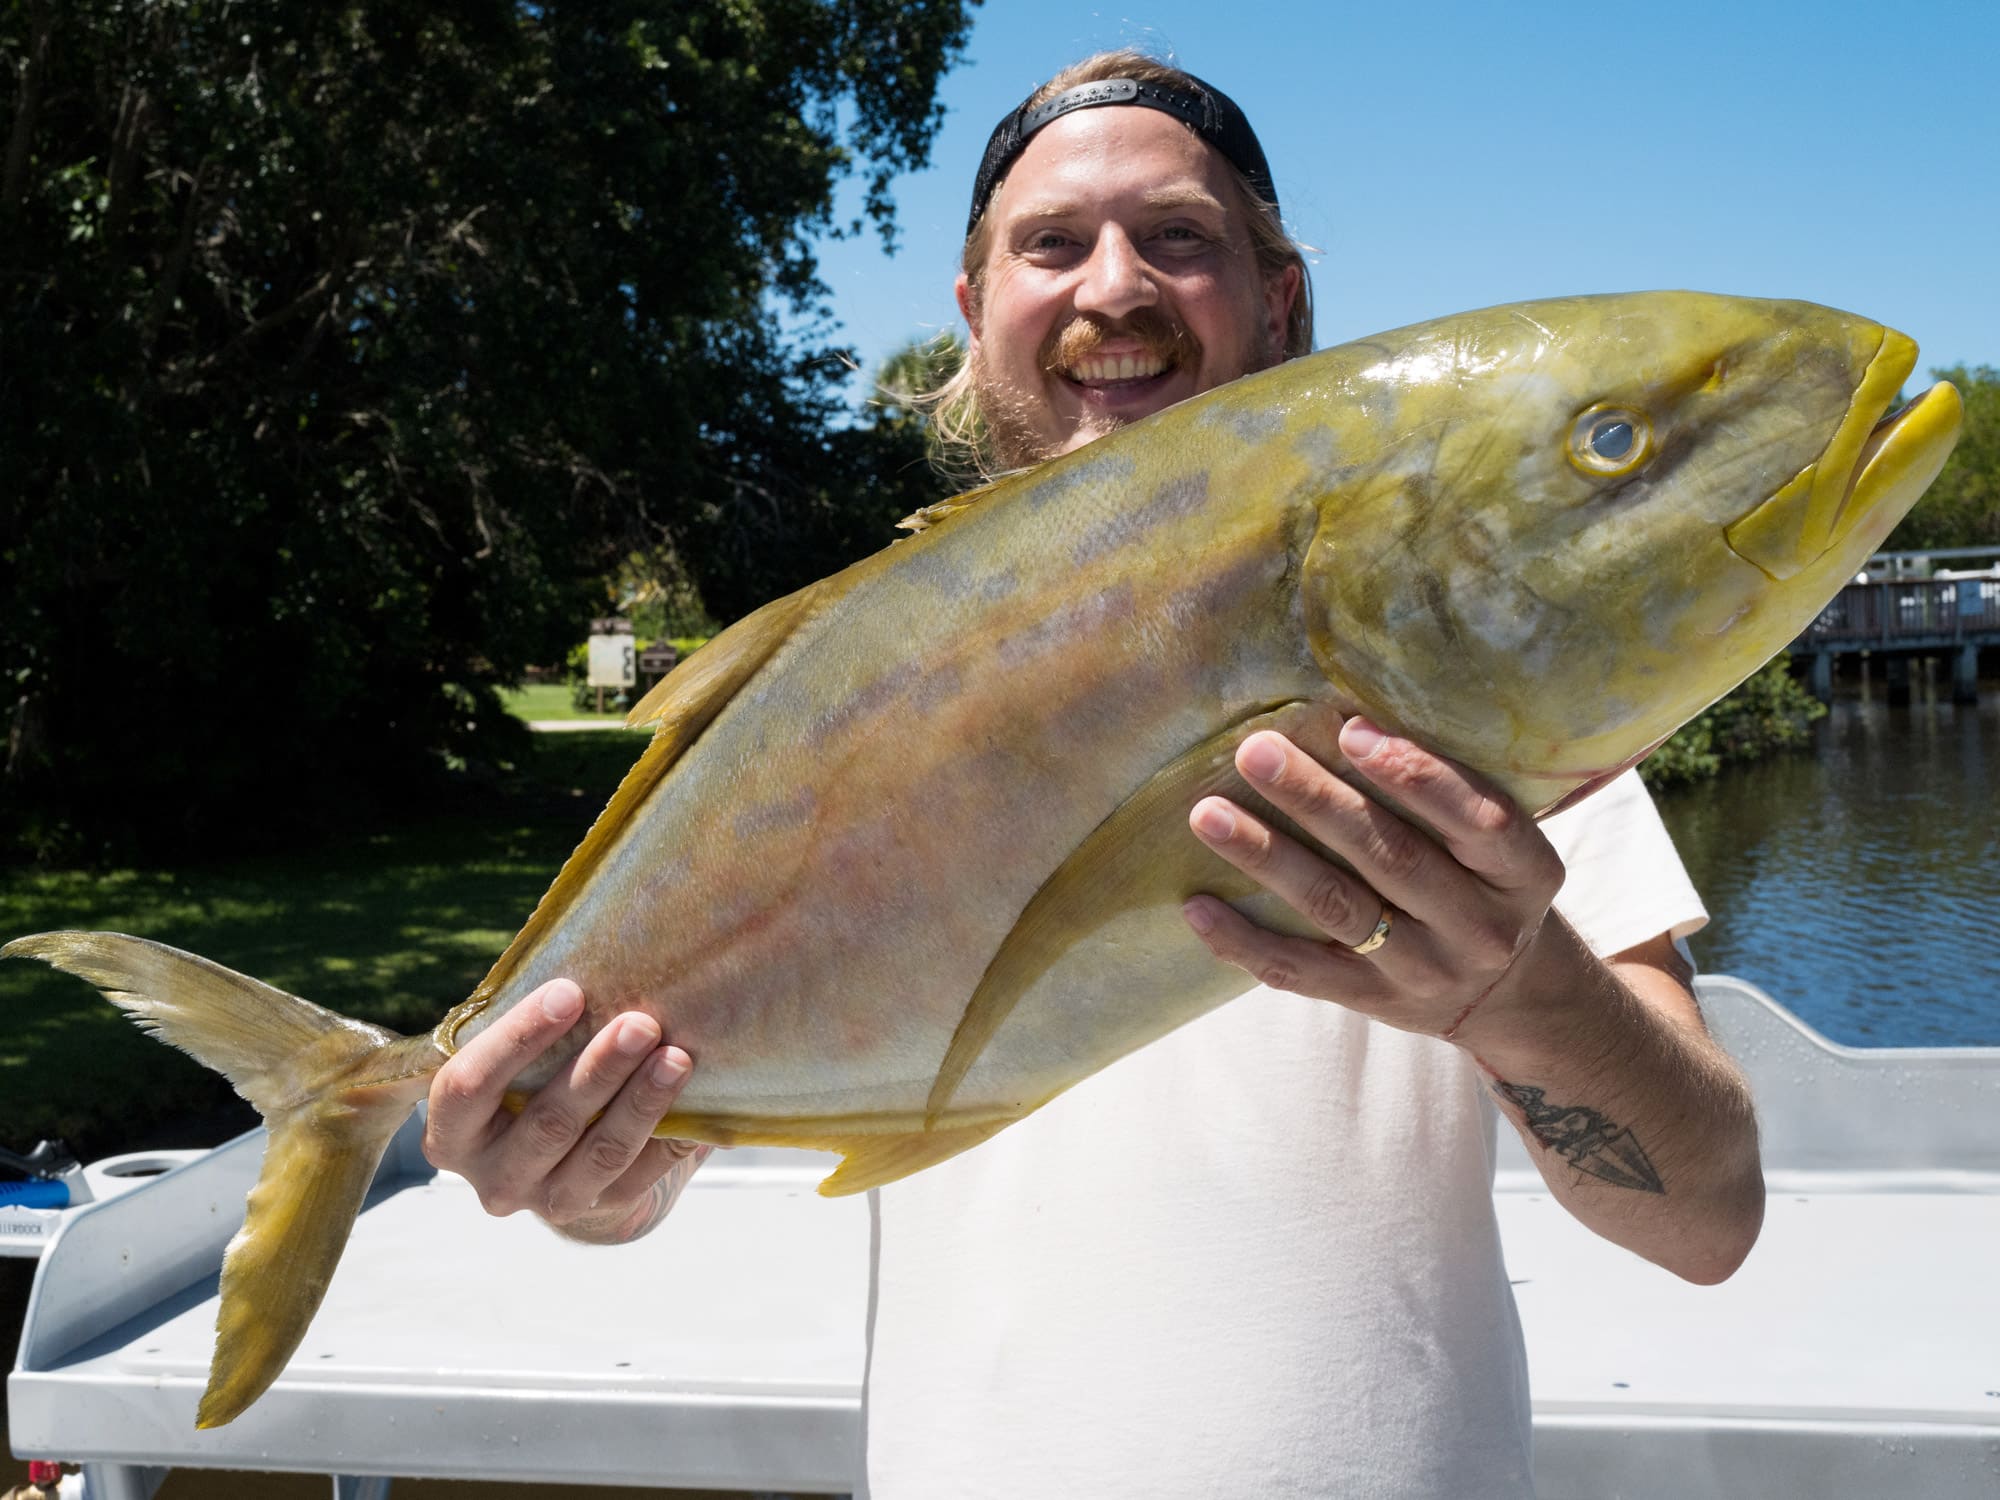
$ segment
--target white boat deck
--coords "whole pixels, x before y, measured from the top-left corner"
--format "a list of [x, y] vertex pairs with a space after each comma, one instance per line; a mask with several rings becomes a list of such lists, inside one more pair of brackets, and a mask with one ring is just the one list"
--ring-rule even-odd
[[[674, 1231], [616, 1251], [570, 1246], [528, 1219], [487, 1220], [465, 1183], [424, 1165], [411, 1128], [393, 1146], [321, 1314], [285, 1377], [234, 1425], [202, 1434], [191, 1425], [213, 1338], [215, 1268], [262, 1148], [252, 1135], [127, 1195], [73, 1213], [42, 1262], [8, 1395], [12, 1439], [19, 1454], [87, 1462], [93, 1497], [143, 1497], [157, 1465], [803, 1492], [844, 1492], [856, 1474], [869, 1223], [865, 1200], [821, 1200], [811, 1191], [829, 1159], [743, 1151], [710, 1163], [676, 1210]], [[1720, 1288], [1693, 1288], [1581, 1230], [1545, 1193], [1521, 1154], [1504, 1159], [1496, 1201], [1528, 1341], [1535, 1397], [1538, 1482], [1545, 1500], [1662, 1500], [2000, 1497], [2000, 1049], [1851, 1052], [1816, 1039], [1746, 985], [1710, 979], [1703, 988], [1717, 1031], [1750, 1068], [1760, 1096], [1771, 1197], [1763, 1239], [1742, 1272]]]

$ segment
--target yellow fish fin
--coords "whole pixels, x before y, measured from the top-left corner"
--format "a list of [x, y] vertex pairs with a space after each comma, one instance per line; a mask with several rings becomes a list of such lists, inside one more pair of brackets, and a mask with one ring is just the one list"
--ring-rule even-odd
[[428, 1037], [406, 1038], [338, 1015], [197, 956], [151, 941], [113, 933], [57, 932], [22, 938], [0, 948], [0, 956], [34, 957], [94, 984], [143, 1028], [221, 1072], [263, 1115], [271, 1135], [243, 1228], [224, 1252], [216, 1348], [196, 1424], [205, 1428], [226, 1424], [258, 1398], [284, 1368], [319, 1306], [383, 1151], [445, 1058]]
[[895, 523], [897, 528], [917, 533], [927, 530], [949, 517], [970, 507], [1006, 482], [1007, 477], [979, 486], [946, 500], [923, 507]]
[[460, 1025], [483, 1009], [567, 909], [574, 894], [586, 884], [609, 847], [694, 740], [789, 637], [835, 580], [825, 580], [760, 607], [690, 656], [656, 686], [627, 714], [628, 727], [658, 724], [654, 736], [512, 941], [470, 996], [443, 1019], [432, 1034], [449, 1049]]
[[727, 1146], [776, 1146], [842, 1153], [844, 1160], [818, 1187], [823, 1196], [844, 1196], [895, 1181], [976, 1146], [1030, 1111], [1026, 1109], [928, 1129], [908, 1115], [906, 1128], [895, 1129], [896, 1117], [851, 1115], [762, 1120], [718, 1115], [670, 1114], [656, 1128], [655, 1135], [701, 1140]]
[[684, 748], [793, 632], [825, 585], [817, 583], [761, 606], [682, 661], [629, 711], [624, 723], [632, 729], [659, 723], [661, 736], [675, 740], [674, 754]]
[[978, 1124], [888, 1136], [867, 1136], [829, 1143], [831, 1147], [844, 1153], [841, 1165], [818, 1185], [819, 1195], [831, 1197], [851, 1195], [898, 1180], [979, 1145], [1013, 1121], [1006, 1119]]
[[1342, 717], [1328, 705], [1296, 701], [1259, 712], [1190, 749], [1161, 770], [1087, 836], [1033, 896], [995, 954], [967, 1006], [938, 1071], [927, 1105], [926, 1120], [938, 1122], [963, 1080], [1017, 1004], [1054, 961], [1117, 914], [1150, 905], [1181, 901], [1204, 890], [1234, 900], [1258, 887], [1207, 849], [1187, 829], [1187, 813], [1205, 796], [1222, 794], [1286, 828], [1291, 826], [1251, 792], [1234, 768], [1235, 749], [1248, 736], [1262, 729], [1277, 729], [1338, 765], [1333, 738]]

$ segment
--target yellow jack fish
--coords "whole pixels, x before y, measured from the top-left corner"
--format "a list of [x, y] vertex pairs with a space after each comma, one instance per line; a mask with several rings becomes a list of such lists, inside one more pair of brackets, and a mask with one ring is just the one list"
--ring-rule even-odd
[[656, 736], [481, 986], [425, 1037], [398, 1038], [166, 946], [117, 934], [52, 933], [7, 944], [94, 983], [145, 1027], [225, 1073], [268, 1121], [266, 1165], [223, 1267], [217, 1349], [199, 1424], [227, 1423], [266, 1390], [305, 1334], [383, 1148], [449, 1055], [549, 978], [571, 976], [589, 997], [585, 1021], [516, 1081], [525, 1098], [619, 1011], [645, 1009], [698, 1064], [660, 1134], [843, 1152], [822, 1193], [856, 1193], [971, 1148], [1090, 1074], [1249, 988], [1248, 976], [1213, 959], [1178, 915], [1185, 897], [1211, 890], [1273, 926], [1288, 918], [1188, 833], [1191, 805], [1214, 792], [1263, 808], [1232, 770], [1243, 737], [1275, 727], [1337, 765], [1337, 725], [1357, 711], [1481, 772], [1541, 811], [1601, 785], [1787, 645], [1856, 571], [1941, 468], [1961, 422], [1958, 393], [1945, 383], [1887, 416], [1917, 357], [1912, 341], [1873, 322], [1808, 304], [1661, 293], [1543, 301], [1454, 316], [1338, 347], [1234, 383], [924, 515], [921, 533], [747, 617], [681, 666], [633, 711]]

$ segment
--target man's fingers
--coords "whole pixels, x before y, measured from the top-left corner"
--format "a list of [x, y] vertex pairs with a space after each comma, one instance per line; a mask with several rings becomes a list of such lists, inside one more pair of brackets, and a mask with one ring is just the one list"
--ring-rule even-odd
[[1367, 998], [1375, 979], [1366, 968], [1368, 961], [1325, 943], [1274, 933], [1255, 925], [1218, 898], [1199, 894], [1183, 904], [1183, 917], [1215, 956], [1244, 970], [1261, 983], [1280, 990], [1352, 1004]]
[[467, 1154], [483, 1147], [506, 1122], [500, 1118], [502, 1098], [515, 1077], [575, 1024], [583, 1009], [583, 994], [573, 982], [558, 978], [541, 987], [472, 1039], [441, 1068], [432, 1085], [424, 1145], [427, 1156], [438, 1166], [457, 1169]]
[[1560, 860], [1525, 809], [1476, 772], [1403, 739], [1386, 735], [1366, 719], [1351, 718], [1341, 727], [1340, 746], [1352, 768], [1430, 826], [1459, 863], [1502, 890], [1548, 885], [1551, 898], [1562, 879]]
[[[1443, 901], [1456, 906], [1452, 883], [1464, 880], [1464, 871], [1415, 825], [1348, 784], [1280, 734], [1267, 730], [1250, 736], [1238, 749], [1235, 764], [1252, 786], [1311, 836], [1350, 864], [1359, 883], [1402, 910], [1425, 912]], [[1353, 941], [1359, 942], [1373, 926], [1380, 911], [1367, 912], [1367, 925]]]
[[1350, 946], [1360, 943], [1374, 928], [1384, 909], [1380, 896], [1359, 880], [1225, 799], [1211, 796], [1194, 806], [1189, 824], [1207, 846], [1286, 901], [1334, 941]]
[[550, 1173], [581, 1144], [592, 1123], [637, 1073], [643, 1072], [648, 1056], [661, 1042], [659, 1025], [649, 1015], [635, 1011], [617, 1015], [585, 1044], [564, 1072], [551, 1079], [530, 1098], [506, 1133], [510, 1172], [539, 1179]]
[[[546, 1200], [547, 1215], [558, 1222], [590, 1212], [603, 1199], [629, 1197], [621, 1189], [638, 1166], [657, 1161], [650, 1176], [633, 1188], [646, 1186], [677, 1159], [673, 1150], [658, 1150], [652, 1132], [671, 1107], [691, 1069], [691, 1060], [682, 1048], [650, 1046], [658, 1037], [657, 1025], [636, 1013], [620, 1018], [606, 1033], [628, 1027], [631, 1035], [649, 1037], [644, 1056], [635, 1067], [621, 1050], [608, 1069], [619, 1073], [614, 1095], [599, 1098], [590, 1111], [602, 1110], [595, 1122], [571, 1134], [559, 1164], [549, 1173]], [[599, 1093], [595, 1081], [587, 1091], [577, 1088], [572, 1096], [579, 1101]], [[589, 1047], [578, 1060], [579, 1073], [591, 1059]], [[529, 1116], [524, 1113], [520, 1126], [529, 1127]]]

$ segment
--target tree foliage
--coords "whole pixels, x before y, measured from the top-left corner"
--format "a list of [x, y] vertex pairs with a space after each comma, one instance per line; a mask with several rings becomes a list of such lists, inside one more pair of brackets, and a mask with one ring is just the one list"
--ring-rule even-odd
[[1960, 441], [1933, 486], [1892, 533], [1885, 546], [1890, 550], [1921, 550], [1931, 548], [2000, 546], [2000, 370], [1991, 366], [1959, 367], [1934, 371], [1936, 377], [1954, 383], [1965, 401], [1965, 420]]
[[[482, 0], [283, 6], [240, 0], [0, 0], [0, 329], [0, 725], [0, 835], [34, 850], [265, 833], [421, 782], [442, 758], [472, 753], [498, 716], [490, 691], [532, 661], [558, 658], [595, 606], [597, 581], [635, 549], [670, 545], [724, 617], [805, 576], [859, 541], [835, 487], [884, 471], [867, 429], [835, 430], [841, 376], [811, 248], [817, 234], [891, 231], [890, 179], [922, 162], [940, 117], [936, 85], [964, 44], [969, 0]], [[835, 188], [850, 176], [862, 187], [856, 221], [835, 223]]]

